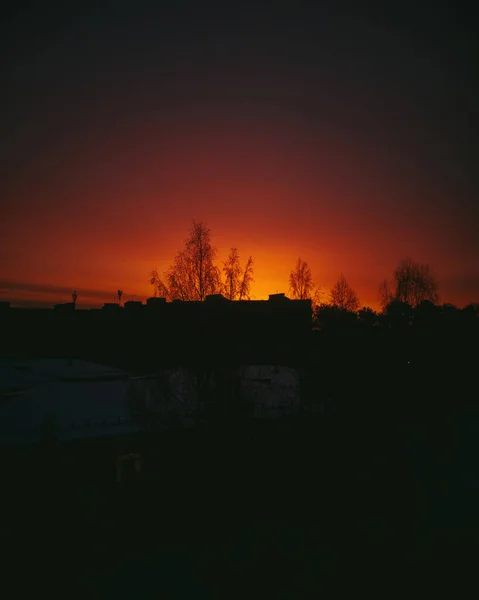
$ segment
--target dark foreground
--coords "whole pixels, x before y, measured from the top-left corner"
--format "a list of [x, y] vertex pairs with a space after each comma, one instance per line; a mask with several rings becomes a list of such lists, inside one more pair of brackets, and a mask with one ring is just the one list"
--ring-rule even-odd
[[454, 586], [461, 584], [477, 559], [478, 489], [474, 483], [478, 436], [469, 430], [479, 419], [472, 407], [455, 414], [438, 413], [434, 420], [418, 415], [414, 424], [398, 412], [372, 415], [332, 410], [327, 416], [213, 431], [190, 431], [128, 442], [143, 451], [143, 479], [123, 488], [115, 485], [111, 449], [92, 446], [86, 462], [84, 451], [41, 449], [20, 469], [7, 468], [3, 516], [4, 574], [3, 582], [11, 597], [27, 594], [116, 598], [244, 598], [252, 595], [264, 598], [307, 598], [327, 591], [327, 597], [347, 590], [348, 595], [378, 590], [387, 598], [396, 590], [431, 590], [455, 573]]
[[[479, 503], [479, 408], [477, 386], [477, 330], [447, 338], [442, 331], [414, 337], [376, 334], [368, 346], [363, 338], [332, 336], [320, 352], [312, 352], [306, 371], [305, 399], [310, 402], [316, 398], [332, 398], [326, 413], [266, 423], [248, 422], [205, 430], [154, 432], [140, 438], [37, 449], [18, 455], [2, 450], [2, 597], [46, 596], [120, 598], [304, 598], [366, 595], [376, 591], [385, 599], [396, 594], [430, 597], [452, 582], [452, 597], [465, 597], [458, 589], [467, 584], [478, 563]], [[126, 487], [115, 484], [115, 459], [119, 452], [141, 451], [142, 479]]]

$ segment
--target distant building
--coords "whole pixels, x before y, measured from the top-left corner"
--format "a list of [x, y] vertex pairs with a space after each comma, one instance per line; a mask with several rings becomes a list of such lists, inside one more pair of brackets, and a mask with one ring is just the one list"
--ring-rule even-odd
[[210, 303], [214, 302], [215, 303], [221, 302], [223, 303], [228, 302], [232, 302], [231, 301], [221, 294], [212, 294], [206, 296], [205, 301]]
[[280, 301], [289, 301], [290, 299], [286, 297], [284, 293], [278, 293], [274, 294], [270, 294], [269, 297], [269, 301], [275, 302]]
[[166, 298], [155, 297], [147, 298], [146, 305], [149, 309], [153, 308], [157, 308], [164, 307], [166, 304]]
[[4, 348], [11, 353], [29, 351], [32, 356], [81, 356], [101, 362], [149, 369], [158, 364], [192, 364], [198, 361], [216, 364], [231, 362], [238, 364], [298, 364], [306, 352], [306, 342], [312, 330], [312, 309], [310, 300], [291, 300], [283, 294], [271, 294], [268, 300], [253, 300], [231, 301], [220, 295], [208, 295], [205, 301], [181, 301], [167, 302], [165, 298], [149, 298], [144, 305], [141, 301], [127, 301], [123, 308], [117, 303], [105, 303], [100, 310], [75, 310], [73, 303], [58, 305], [52, 310], [19, 309], [0, 313]]
[[62, 303], [54, 305], [53, 309], [55, 313], [70, 313], [74, 311], [75, 309], [75, 305], [74, 301], [69, 303]]
[[105, 303], [102, 308], [103, 311], [112, 312], [119, 312], [122, 310], [121, 306], [117, 303]]
[[135, 301], [131, 300], [133, 301], [126, 301], [124, 304], [124, 308], [128, 313], [141, 311], [144, 305], [141, 301]]
[[116, 435], [137, 430], [136, 425], [132, 422], [130, 405], [131, 387], [128, 372], [77, 359], [17, 359], [13, 360], [0, 360], [0, 444], [32, 444], [42, 441], [46, 423], [50, 431], [55, 430], [55, 436], [59, 441]]

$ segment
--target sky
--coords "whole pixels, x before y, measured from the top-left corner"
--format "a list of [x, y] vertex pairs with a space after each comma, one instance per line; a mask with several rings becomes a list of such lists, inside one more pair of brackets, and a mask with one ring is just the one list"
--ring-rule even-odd
[[222, 261], [232, 246], [255, 261], [254, 299], [288, 291], [289, 274], [299, 256], [310, 264], [314, 280], [326, 292], [343, 273], [363, 304], [378, 308], [378, 287], [404, 256], [430, 265], [440, 281], [441, 300], [462, 306], [479, 300], [479, 188], [477, 44], [472, 16], [461, 2], [379, 2], [269, 2], [116, 2], [53, 3], [37, 2], [14, 3], [0, 15], [0, 298], [22, 306], [45, 306], [71, 300], [71, 290], [77, 290], [79, 306], [101, 305], [122, 288], [124, 300], [152, 296], [147, 274], [154, 268], [165, 271], [185, 239], [193, 219], [207, 221]]

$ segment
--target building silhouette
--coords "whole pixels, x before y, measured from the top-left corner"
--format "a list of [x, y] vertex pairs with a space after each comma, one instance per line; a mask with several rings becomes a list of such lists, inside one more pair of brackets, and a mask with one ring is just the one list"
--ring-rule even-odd
[[214, 363], [254, 364], [293, 363], [301, 359], [301, 349], [306, 347], [306, 341], [311, 332], [311, 300], [291, 300], [283, 294], [273, 294], [266, 300], [251, 300], [231, 301], [220, 295], [208, 296], [205, 301], [182, 301], [168, 302], [163, 298], [150, 298], [145, 302], [127, 300], [122, 307], [117, 303], [105, 303], [101, 309], [81, 310], [73, 303], [58, 304], [51, 309], [21, 309], [5, 306], [0, 313], [4, 333], [0, 351], [4, 355], [65, 356], [94, 360], [124, 368], [139, 367], [149, 370], [155, 365], [168, 363], [175, 364]]

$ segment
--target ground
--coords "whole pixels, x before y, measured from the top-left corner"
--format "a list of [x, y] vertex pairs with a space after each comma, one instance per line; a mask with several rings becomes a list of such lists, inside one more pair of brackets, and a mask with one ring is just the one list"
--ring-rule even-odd
[[[352, 350], [339, 339], [334, 350], [329, 343], [326, 352], [309, 366], [317, 384], [308, 393], [331, 395], [331, 405], [321, 415], [240, 425], [234, 429], [188, 431], [177, 435], [154, 434], [142, 451], [145, 461], [145, 479], [138, 485], [118, 490], [114, 485], [112, 455], [93, 452], [87, 468], [82, 468], [64, 451], [53, 461], [46, 447], [29, 472], [11, 467], [10, 456], [3, 452], [3, 507], [4, 586], [14, 585], [19, 594], [52, 595], [78, 592], [82, 596], [160, 598], [298, 598], [342, 596], [353, 597], [379, 591], [381, 597], [421, 595], [429, 598], [439, 590], [445, 592], [444, 583], [454, 568], [454, 597], [464, 597], [458, 587], [476, 567], [477, 557], [479, 491], [477, 481], [479, 413], [476, 402], [475, 359], [469, 353], [470, 345], [445, 344], [426, 350], [416, 344], [377, 345], [377, 355], [370, 356], [360, 345]], [[427, 587], [418, 589], [421, 579]]]
[[9, 547], [13, 564], [9, 574], [18, 573], [19, 587], [33, 585], [52, 594], [68, 587], [89, 596], [124, 598], [244, 598], [252, 595], [264, 598], [307, 598], [311, 592], [339, 592], [348, 586], [351, 594], [381, 588], [383, 597], [387, 590], [418, 584], [418, 577], [431, 579], [429, 585], [443, 579], [459, 556], [462, 569], [467, 570], [477, 548], [477, 494], [469, 484], [451, 479], [459, 469], [447, 469], [447, 464], [428, 447], [417, 451], [420, 440], [411, 438], [400, 426], [378, 431], [375, 424], [353, 422], [334, 417], [314, 423], [268, 422], [259, 430], [201, 434], [174, 440], [151, 450], [150, 475], [138, 486], [119, 490], [104, 485], [78, 489], [54, 478], [33, 493], [26, 488], [22, 500], [11, 507]]

